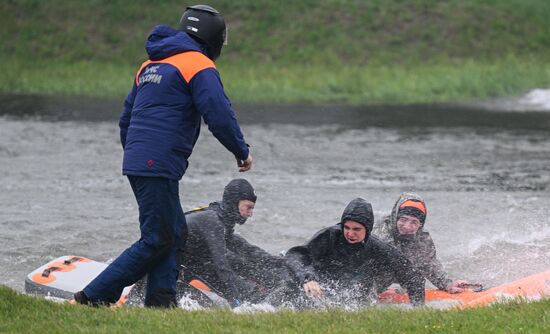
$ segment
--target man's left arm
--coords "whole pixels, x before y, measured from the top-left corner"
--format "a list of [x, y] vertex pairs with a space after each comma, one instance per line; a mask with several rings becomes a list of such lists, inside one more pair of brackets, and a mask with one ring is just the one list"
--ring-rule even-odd
[[237, 160], [244, 161], [249, 157], [249, 150], [229, 100], [226, 95], [218, 72], [213, 68], [208, 68], [201, 71], [194, 76], [190, 82], [190, 86], [195, 106], [203, 118], [209, 129], [212, 133], [225, 148], [234, 154]]

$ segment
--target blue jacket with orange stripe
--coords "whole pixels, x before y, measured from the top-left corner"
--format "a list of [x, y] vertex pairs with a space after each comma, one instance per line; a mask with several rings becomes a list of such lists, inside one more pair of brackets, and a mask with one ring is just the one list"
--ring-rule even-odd
[[212, 133], [237, 159], [244, 160], [248, 157], [249, 151], [229, 100], [225, 94], [221, 80], [214, 64], [203, 52], [200, 45], [185, 33], [166, 26], [158, 26], [153, 29], [146, 42], [146, 48], [150, 60], [143, 63], [136, 76], [133, 86], [124, 103], [124, 108], [119, 121], [121, 143], [124, 149], [123, 168], [123, 175], [159, 177], [180, 180], [184, 174], [188, 164], [188, 159], [199, 136], [202, 117]]

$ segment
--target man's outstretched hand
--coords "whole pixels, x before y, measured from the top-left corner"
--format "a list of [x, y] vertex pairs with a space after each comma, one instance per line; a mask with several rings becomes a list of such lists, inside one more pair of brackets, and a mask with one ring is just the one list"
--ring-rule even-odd
[[251, 154], [250, 153], [246, 159], [247, 160], [237, 160], [237, 164], [239, 168], [239, 172], [245, 172], [251, 169], [252, 165], [253, 159]]

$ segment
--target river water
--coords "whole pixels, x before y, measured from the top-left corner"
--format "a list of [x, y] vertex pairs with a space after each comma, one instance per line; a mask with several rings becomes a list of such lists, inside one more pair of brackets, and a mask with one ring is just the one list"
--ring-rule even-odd
[[[350, 200], [359, 196], [371, 201], [377, 218], [388, 212], [402, 191], [415, 191], [426, 199], [428, 210], [426, 228], [432, 235], [444, 266], [452, 276], [493, 286], [550, 268], [550, 112], [501, 112], [441, 106], [385, 107], [237, 106], [238, 116], [255, 160], [252, 172], [240, 174], [231, 155], [204, 129], [190, 161], [190, 166], [180, 185], [184, 209], [190, 209], [220, 198], [224, 185], [234, 177], [247, 177], [256, 188], [258, 199], [254, 217], [237, 230], [251, 241], [274, 254], [304, 242], [319, 229], [338, 222], [343, 209]], [[79, 255], [102, 261], [111, 260], [138, 238], [137, 207], [129, 185], [120, 172], [122, 152], [118, 137], [117, 117], [122, 103], [90, 99], [50, 98], [38, 96], [1, 96], [0, 108], [0, 284], [23, 291], [25, 275], [39, 266], [61, 255]]]

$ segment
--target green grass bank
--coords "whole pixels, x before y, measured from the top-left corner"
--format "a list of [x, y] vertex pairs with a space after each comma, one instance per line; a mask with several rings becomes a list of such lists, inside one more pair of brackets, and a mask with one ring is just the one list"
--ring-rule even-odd
[[0, 333], [86, 333], [269, 333], [474, 333], [547, 333], [550, 329], [550, 300], [528, 303], [516, 303], [495, 305], [491, 307], [458, 311], [379, 309], [371, 309], [359, 312], [347, 312], [339, 310], [297, 312], [288, 311], [273, 313], [249, 314], [235, 314], [229, 311], [212, 311], [156, 310], [139, 308], [105, 309], [97, 309], [80, 306], [62, 305], [19, 294], [9, 289], [0, 286]]
[[[532, 88], [550, 86], [550, 2], [545, 0], [408, 0], [316, 0], [288, 1], [248, 0], [231, 1], [213, 0], [208, 2], [224, 13], [229, 29], [229, 45], [225, 47], [217, 64], [229, 96], [236, 102], [271, 103], [322, 103], [355, 104], [451, 102], [517, 94]], [[144, 41], [151, 28], [160, 23], [176, 26], [186, 3], [175, 0], [154, 2], [141, 0], [85, 0], [62, 1], [17, 0], [0, 2], [0, 39], [0, 54], [3, 60], [0, 93], [66, 94], [123, 98], [129, 89], [136, 70], [145, 58]]]

